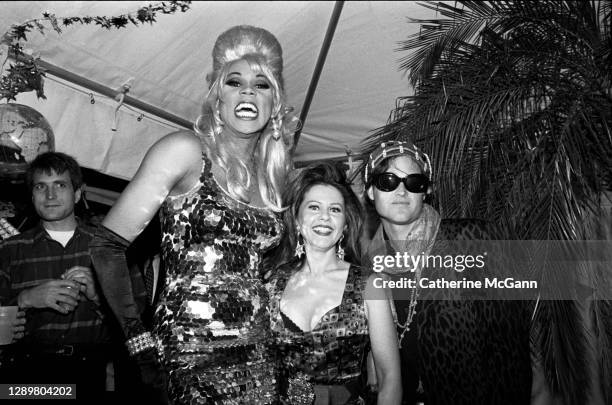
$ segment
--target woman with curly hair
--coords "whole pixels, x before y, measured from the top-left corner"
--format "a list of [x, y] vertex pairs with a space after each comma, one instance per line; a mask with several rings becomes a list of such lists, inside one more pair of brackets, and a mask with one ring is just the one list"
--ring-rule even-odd
[[286, 230], [278, 263], [283, 263], [270, 277], [272, 328], [276, 337], [280, 362], [280, 392], [282, 402], [288, 404], [362, 404], [368, 395], [361, 371], [369, 346], [378, 367], [379, 385], [378, 404], [399, 404], [401, 393], [399, 353], [390, 307], [383, 289], [377, 289], [372, 277], [361, 269], [359, 243], [363, 221], [361, 207], [342, 171], [333, 165], [325, 163], [302, 169], [289, 184], [286, 195], [288, 208], [284, 216]]

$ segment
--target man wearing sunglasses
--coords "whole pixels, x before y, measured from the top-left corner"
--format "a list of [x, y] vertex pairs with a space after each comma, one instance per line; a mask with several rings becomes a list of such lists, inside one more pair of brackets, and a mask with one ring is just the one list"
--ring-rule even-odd
[[[511, 405], [529, 404], [531, 380], [528, 340], [511, 333], [506, 320], [490, 315], [503, 313], [504, 309], [496, 302], [471, 302], [459, 299], [456, 290], [434, 292], [419, 287], [419, 280], [454, 276], [453, 271], [424, 267], [422, 262], [382, 260], [408, 256], [412, 258], [450, 254], [448, 241], [463, 238], [464, 231], [478, 239], [484, 239], [475, 221], [462, 219], [442, 221], [437, 211], [424, 201], [431, 190], [432, 167], [429, 156], [409, 142], [392, 141], [380, 144], [370, 155], [364, 173], [365, 197], [373, 218], [379, 221], [373, 234], [364, 236], [363, 247], [364, 266], [380, 273], [381, 278], [388, 281], [409, 280], [413, 287], [390, 288], [389, 300], [393, 308], [400, 350], [403, 391], [402, 405], [440, 405], [444, 404]], [[375, 392], [375, 370], [371, 361], [368, 367], [368, 383]]]
[[423, 210], [426, 193], [431, 191], [429, 187], [430, 183], [428, 177], [422, 173], [422, 168], [417, 162], [407, 157], [397, 157], [384, 172], [373, 174], [371, 184], [367, 190], [368, 197], [372, 201], [381, 220], [384, 230], [391, 240], [405, 240], [415, 226], [416, 222]]
[[[431, 166], [428, 156], [417, 149], [414, 145], [404, 142], [393, 141], [382, 144], [371, 153], [364, 172], [365, 196], [369, 207], [374, 209], [378, 225], [373, 237], [364, 242], [365, 257], [369, 260], [380, 255], [393, 256], [396, 252], [419, 256], [421, 252], [429, 253], [433, 245], [440, 223], [440, 217], [434, 208], [424, 202], [426, 195], [431, 192], [430, 178]], [[403, 392], [403, 403], [412, 405], [422, 403], [426, 398], [417, 368], [418, 357], [415, 328], [412, 324], [416, 311], [418, 297], [416, 289], [400, 291], [392, 290], [393, 297], [389, 297], [393, 305], [401, 357]], [[386, 266], [381, 276], [391, 280], [407, 277], [415, 281], [421, 276], [422, 265], [415, 269], [396, 266]], [[373, 364], [369, 363], [368, 378], [370, 384], [374, 386], [375, 374]]]

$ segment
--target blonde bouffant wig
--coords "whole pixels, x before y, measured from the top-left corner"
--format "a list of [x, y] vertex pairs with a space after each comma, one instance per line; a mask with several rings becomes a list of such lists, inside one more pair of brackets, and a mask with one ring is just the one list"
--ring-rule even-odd
[[[245, 203], [249, 202], [248, 191], [253, 181], [252, 176], [256, 174], [261, 195], [266, 206], [275, 211], [283, 210], [282, 194], [287, 173], [291, 168], [290, 152], [293, 142], [293, 136], [298, 127], [298, 120], [291, 114], [292, 108], [286, 106], [282, 73], [283, 67], [282, 48], [276, 38], [267, 30], [252, 26], [242, 25], [233, 27], [221, 34], [217, 39], [212, 52], [213, 62], [213, 70], [207, 77], [209, 84], [209, 91], [203, 105], [202, 113], [195, 123], [195, 131], [201, 135], [210, 157], [227, 173], [227, 190], [231, 196]], [[255, 173], [251, 173], [249, 167], [228, 144], [222, 135], [224, 123], [219, 113], [219, 102], [222, 89], [227, 77], [231, 63], [240, 60], [245, 60], [256, 74], [263, 74], [270, 83], [273, 97], [273, 106], [271, 116], [260, 136], [254, 157]]]

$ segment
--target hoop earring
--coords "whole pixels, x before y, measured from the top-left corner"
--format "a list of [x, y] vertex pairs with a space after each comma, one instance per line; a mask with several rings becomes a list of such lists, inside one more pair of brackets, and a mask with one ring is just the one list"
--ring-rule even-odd
[[294, 254], [298, 259], [302, 257], [301, 256], [305, 254], [305, 250], [304, 245], [301, 240], [303, 238], [302, 237], [298, 230], [297, 243], [295, 248], [295, 252]]
[[338, 260], [344, 260], [345, 254], [345, 252], [341, 244], [342, 241], [344, 237], [343, 233], [337, 244], [338, 248], [337, 246], [336, 256]]

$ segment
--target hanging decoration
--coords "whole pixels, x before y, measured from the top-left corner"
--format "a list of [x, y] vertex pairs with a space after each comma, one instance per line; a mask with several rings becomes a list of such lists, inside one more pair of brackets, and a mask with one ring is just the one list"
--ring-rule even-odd
[[0, 179], [5, 178], [15, 180], [24, 174], [30, 162], [41, 153], [54, 150], [55, 139], [51, 126], [42, 114], [29, 106], [13, 103], [0, 104]]
[[130, 78], [118, 89], [115, 98], [117, 104], [114, 110], [114, 116], [113, 123], [111, 129], [113, 131], [117, 131], [117, 128], [119, 116], [119, 110], [124, 103], [125, 98], [126, 94], [130, 91], [134, 78]]
[[[37, 97], [45, 100], [43, 81], [45, 74], [44, 70], [39, 67], [37, 63], [39, 59], [24, 54], [22, 43], [27, 41], [27, 34], [34, 30], [39, 31], [43, 36], [49, 27], [58, 33], [62, 32], [61, 26], [68, 27], [74, 24], [96, 25], [106, 29], [126, 27], [131, 24], [138, 26], [146, 23], [153, 24], [159, 14], [171, 14], [178, 11], [185, 12], [189, 9], [190, 1], [169, 1], [149, 5], [130, 13], [112, 17], [100, 16], [66, 17], [60, 18], [51, 13], [43, 13], [43, 18], [33, 19], [18, 25], [13, 25], [0, 39], [0, 85], [0, 100], [4, 99], [8, 102], [16, 100], [16, 95], [23, 92], [36, 91]], [[7, 69], [3, 68], [9, 55], [14, 62]]]

